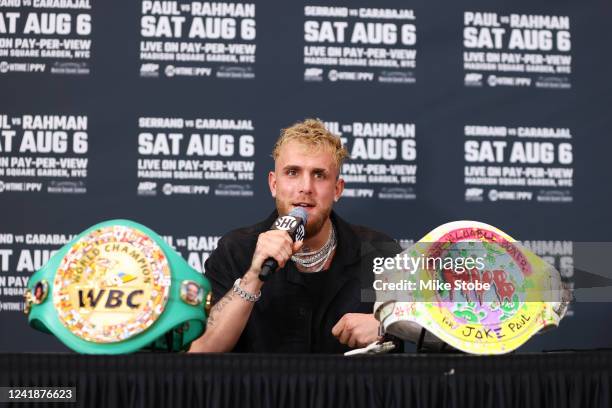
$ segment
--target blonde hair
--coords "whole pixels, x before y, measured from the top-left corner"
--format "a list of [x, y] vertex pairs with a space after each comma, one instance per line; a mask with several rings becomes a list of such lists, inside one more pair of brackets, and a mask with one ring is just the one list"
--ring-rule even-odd
[[325, 147], [329, 148], [333, 155], [339, 172], [340, 172], [343, 160], [348, 156], [348, 152], [341, 142], [340, 138], [329, 131], [321, 120], [317, 119], [305, 119], [304, 121], [296, 123], [289, 127], [282, 130], [280, 136], [273, 147], [272, 155], [275, 161], [278, 157], [282, 146], [291, 141], [295, 141], [313, 149], [319, 149]]

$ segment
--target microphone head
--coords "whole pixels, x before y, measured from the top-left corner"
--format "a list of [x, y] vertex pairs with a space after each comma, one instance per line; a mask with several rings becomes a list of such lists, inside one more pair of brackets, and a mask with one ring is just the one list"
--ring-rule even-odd
[[296, 208], [292, 209], [288, 215], [301, 218], [303, 220], [303, 224], [306, 225], [307, 224], [308, 214], [306, 210], [304, 208], [300, 207], [294, 207]]

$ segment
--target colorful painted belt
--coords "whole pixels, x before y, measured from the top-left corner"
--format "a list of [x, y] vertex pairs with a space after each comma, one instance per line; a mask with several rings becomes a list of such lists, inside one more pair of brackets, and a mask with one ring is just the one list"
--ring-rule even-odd
[[95, 354], [115, 354], [128, 353], [143, 349], [175, 351], [187, 350], [190, 343], [199, 337], [205, 329], [207, 314], [206, 308], [211, 291], [209, 281], [193, 268], [157, 234], [145, 226], [126, 220], [113, 220], [100, 223], [84, 231], [59, 250], [42, 269], [34, 273], [27, 284], [25, 312], [32, 327], [54, 335], [70, 348], [80, 353]]
[[415, 342], [427, 334], [436, 341], [445, 343], [461, 351], [476, 354], [503, 354], [515, 350], [535, 334], [545, 329], [557, 326], [564, 316], [571, 297], [556, 269], [499, 229], [483, 223], [471, 221], [461, 221], [445, 224], [435, 229], [409, 248], [388, 262], [389, 269], [377, 275], [377, 301], [374, 314], [381, 322], [385, 332]]

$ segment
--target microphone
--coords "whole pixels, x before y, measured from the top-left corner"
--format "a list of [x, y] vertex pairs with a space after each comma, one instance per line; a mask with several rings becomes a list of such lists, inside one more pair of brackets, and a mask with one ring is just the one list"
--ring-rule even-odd
[[[270, 230], [282, 230], [287, 231], [294, 242], [303, 240], [305, 236], [305, 228], [308, 216], [307, 212], [301, 207], [296, 207], [287, 215], [277, 218]], [[277, 270], [278, 264], [275, 258], [269, 257], [264, 262], [259, 276], [260, 280], [265, 281], [273, 271]]]

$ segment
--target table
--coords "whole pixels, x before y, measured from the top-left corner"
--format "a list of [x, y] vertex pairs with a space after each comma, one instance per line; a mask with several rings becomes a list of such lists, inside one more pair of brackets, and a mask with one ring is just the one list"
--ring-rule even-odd
[[[190, 354], [143, 353], [121, 356], [89, 356], [66, 353], [44, 354], [0, 354], [0, 386], [77, 386], [77, 406], [90, 407], [106, 406], [119, 407], [305, 407], [519, 407], [523, 408], [538, 407], [572, 408], [577, 407], [612, 407], [612, 350], [515, 354], [500, 356], [483, 357], [458, 354], [403, 354], [349, 357], [324, 355]], [[75, 405], [62, 403], [57, 406], [67, 407]]]

